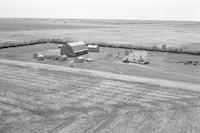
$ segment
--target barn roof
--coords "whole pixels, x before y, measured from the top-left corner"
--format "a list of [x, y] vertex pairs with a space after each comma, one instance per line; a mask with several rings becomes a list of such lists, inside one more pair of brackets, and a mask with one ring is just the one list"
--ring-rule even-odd
[[75, 46], [84, 45], [86, 44], [82, 41], [77, 41], [79, 42], [72, 42], [67, 44], [71, 46], [71, 47]]
[[69, 47], [70, 45], [74, 53], [78, 53], [81, 52], [89, 50], [88, 49], [86, 45], [83, 41], [78, 41], [80, 42], [76, 42], [68, 43]]

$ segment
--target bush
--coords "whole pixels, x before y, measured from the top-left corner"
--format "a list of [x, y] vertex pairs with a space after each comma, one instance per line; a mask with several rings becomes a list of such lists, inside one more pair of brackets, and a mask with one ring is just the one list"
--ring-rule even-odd
[[156, 51], [160, 50], [158, 46], [154, 45], [153, 47], [152, 45], [152, 50], [155, 51]]
[[164, 43], [161, 48], [162, 51], [166, 51], [167, 49], [167, 47]]
[[40, 39], [27, 41], [23, 41], [13, 42], [15, 41], [11, 42], [11, 41], [0, 42], [0, 48], [5, 48], [14, 47], [25, 46], [38, 44], [47, 43], [54, 43], [65, 44], [69, 42], [72, 42], [72, 39], [67, 38], [63, 39], [57, 39], [51, 38], [53, 39], [49, 38], [42, 38]]

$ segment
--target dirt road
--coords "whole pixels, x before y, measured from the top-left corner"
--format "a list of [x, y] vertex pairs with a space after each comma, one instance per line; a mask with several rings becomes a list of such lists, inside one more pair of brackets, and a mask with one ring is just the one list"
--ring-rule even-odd
[[173, 81], [154, 79], [121, 75], [95, 71], [70, 68], [45, 64], [17, 61], [6, 60], [0, 59], [0, 132], [4, 133], [11, 132], [21, 133], [26, 132], [28, 133], [33, 132], [43, 133], [50, 132], [54, 133], [57, 132], [64, 133], [95, 132], [142, 133], [200, 133], [200, 85], [198, 84], [185, 83]]

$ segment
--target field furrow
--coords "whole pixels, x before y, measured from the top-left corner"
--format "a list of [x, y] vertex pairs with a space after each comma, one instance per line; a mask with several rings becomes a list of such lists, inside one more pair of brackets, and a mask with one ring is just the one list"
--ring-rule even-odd
[[[74, 71], [70, 71], [63, 69], [55, 68], [56, 70], [24, 66], [21, 64], [17, 64], [13, 65], [14, 61], [12, 64], [4, 64], [0, 63], [0, 123], [0, 132], [15, 132], [20, 133], [27, 132], [74, 133], [85, 132], [89, 133], [96, 132], [118, 132], [141, 133], [145, 132], [154, 133], [154, 132], [161, 133], [173, 133], [185, 131], [198, 133], [200, 120], [200, 92], [194, 89], [186, 88], [169, 87], [158, 84], [152, 84], [144, 82], [137, 82], [125, 79], [121, 80], [116, 77], [114, 79], [102, 77], [99, 73], [95, 76], [94, 74], [82, 73]], [[172, 85], [172, 82], [168, 82]], [[51, 66], [52, 68], [56, 66]]]

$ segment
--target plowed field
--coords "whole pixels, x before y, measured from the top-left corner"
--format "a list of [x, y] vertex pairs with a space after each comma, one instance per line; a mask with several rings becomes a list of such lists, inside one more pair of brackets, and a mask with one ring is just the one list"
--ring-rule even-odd
[[87, 70], [82, 70], [38, 63], [31, 63], [19, 61], [4, 60], [0, 60], [0, 132], [27, 133], [33, 132], [36, 133], [56, 133], [54, 132], [66, 133], [98, 132], [107, 133], [113, 132], [122, 133], [200, 133], [200, 85], [196, 84], [154, 79], [128, 76], [95, 71]]

